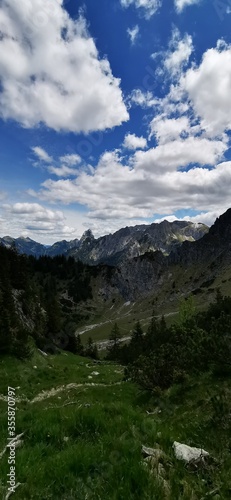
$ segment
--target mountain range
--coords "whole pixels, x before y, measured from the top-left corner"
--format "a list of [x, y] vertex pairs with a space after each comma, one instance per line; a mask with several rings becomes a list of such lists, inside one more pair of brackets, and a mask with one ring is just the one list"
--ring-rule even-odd
[[[132, 324], [141, 319], [143, 327], [147, 324], [154, 309], [159, 315], [163, 313], [168, 315], [177, 314], [180, 302], [192, 295], [200, 308], [206, 307], [214, 298], [219, 288], [224, 295], [231, 295], [231, 208], [225, 213], [220, 216], [210, 228], [203, 225], [177, 221], [172, 223], [165, 221], [161, 223], [122, 229], [114, 234], [95, 239], [90, 231], [86, 231], [80, 240], [69, 242], [58, 242], [49, 248], [25, 238], [15, 240], [8, 237], [1, 240], [6, 247], [17, 246], [20, 252], [29, 253], [35, 252], [39, 255], [58, 254], [71, 255], [75, 258], [67, 260], [58, 257], [36, 260], [32, 259], [32, 266], [42, 277], [42, 283], [48, 284], [50, 276], [58, 281], [58, 297], [59, 303], [66, 318], [75, 324], [79, 332], [87, 337], [91, 331], [92, 338], [101, 340], [108, 337], [112, 322], [117, 322], [123, 332], [129, 332]], [[88, 265], [81, 262], [80, 258], [92, 264]]]
[[85, 263], [93, 265], [102, 264], [117, 265], [121, 263], [125, 260], [143, 255], [147, 252], [161, 251], [164, 255], [168, 255], [186, 241], [191, 242], [196, 241], [201, 238], [208, 232], [209, 228], [205, 225], [201, 223], [196, 224], [188, 221], [179, 221], [169, 222], [165, 220], [160, 223], [154, 223], [150, 225], [139, 225], [123, 228], [116, 232], [96, 239], [90, 229], [85, 231], [81, 238], [70, 241], [63, 240], [55, 243], [49, 247], [36, 242], [29, 238], [20, 237], [15, 239], [9, 236], [0, 238], [0, 243], [9, 248], [14, 246], [18, 252], [37, 257], [44, 255], [53, 257], [57, 255], [73, 256], [76, 260], [80, 260]]

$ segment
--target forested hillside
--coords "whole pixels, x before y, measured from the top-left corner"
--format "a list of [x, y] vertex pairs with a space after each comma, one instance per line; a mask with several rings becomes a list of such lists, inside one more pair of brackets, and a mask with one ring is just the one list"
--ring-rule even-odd
[[90, 279], [95, 271], [72, 258], [57, 257], [53, 258], [47, 257], [41, 257], [37, 259], [18, 254], [16, 250], [0, 246], [0, 354], [13, 354], [19, 357], [29, 357], [34, 343], [38, 347], [49, 351], [61, 347], [74, 351], [78, 350], [74, 333], [79, 321], [84, 319], [84, 315], [76, 309], [78, 303], [92, 297]]

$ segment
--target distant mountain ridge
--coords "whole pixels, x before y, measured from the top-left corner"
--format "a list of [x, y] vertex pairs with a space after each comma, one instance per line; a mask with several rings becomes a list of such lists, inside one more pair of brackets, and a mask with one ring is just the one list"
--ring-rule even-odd
[[9, 248], [13, 246], [21, 253], [38, 257], [44, 255], [53, 257], [57, 255], [73, 256], [74, 258], [91, 265], [104, 264], [117, 265], [125, 260], [137, 257], [151, 251], [161, 251], [164, 255], [168, 255], [176, 248], [180, 247], [184, 241], [196, 241], [204, 236], [210, 230], [207, 226], [201, 223], [196, 224], [188, 221], [179, 221], [169, 222], [165, 220], [160, 223], [154, 223], [150, 225], [140, 225], [123, 228], [114, 233], [95, 239], [91, 230], [86, 230], [80, 239], [58, 241], [49, 247], [36, 242], [29, 238], [20, 237], [15, 239], [8, 236], [0, 238], [0, 243]]
[[128, 261], [121, 262], [119, 266], [113, 266], [109, 280], [105, 271], [105, 278], [102, 282], [101, 291], [102, 297], [112, 296], [117, 289], [126, 301], [135, 301], [151, 295], [158, 298], [159, 302], [167, 304], [192, 294], [201, 296], [206, 301], [218, 286], [229, 293], [231, 280], [231, 208], [221, 215], [204, 235], [196, 241], [185, 240], [181, 245], [175, 245], [167, 256], [161, 251], [148, 251], [142, 255], [137, 256]]

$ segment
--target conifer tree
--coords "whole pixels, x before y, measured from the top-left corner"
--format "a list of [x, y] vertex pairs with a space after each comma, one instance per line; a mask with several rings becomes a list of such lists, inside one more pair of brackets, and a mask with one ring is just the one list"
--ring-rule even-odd
[[143, 331], [140, 323], [139, 320], [136, 324], [134, 329], [132, 333], [131, 340], [129, 346], [130, 360], [132, 361], [138, 358], [140, 354], [142, 354], [144, 346], [143, 333]]
[[84, 355], [85, 354], [86, 357], [89, 357], [93, 359], [98, 359], [98, 352], [97, 345], [93, 343], [93, 341], [91, 337], [89, 337], [88, 340]]
[[154, 311], [149, 325], [147, 331], [145, 339], [145, 350], [148, 352], [153, 351], [158, 342], [158, 338], [160, 334], [160, 329], [158, 323], [154, 314]]
[[108, 359], [114, 360], [119, 359], [120, 346], [120, 342], [121, 336], [119, 328], [117, 324], [116, 322], [112, 328], [109, 338], [109, 344], [107, 348], [108, 353], [107, 355]]

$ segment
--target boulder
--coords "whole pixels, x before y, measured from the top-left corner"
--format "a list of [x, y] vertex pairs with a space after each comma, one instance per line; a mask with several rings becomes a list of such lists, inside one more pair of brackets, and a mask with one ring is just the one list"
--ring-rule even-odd
[[180, 460], [183, 460], [188, 463], [195, 460], [202, 459], [209, 456], [209, 453], [201, 448], [191, 447], [185, 444], [181, 444], [181, 443], [175, 441], [173, 444], [174, 454], [175, 452], [175, 457]]

